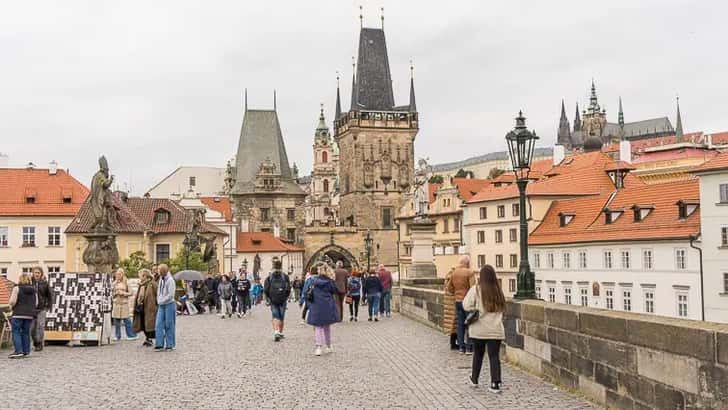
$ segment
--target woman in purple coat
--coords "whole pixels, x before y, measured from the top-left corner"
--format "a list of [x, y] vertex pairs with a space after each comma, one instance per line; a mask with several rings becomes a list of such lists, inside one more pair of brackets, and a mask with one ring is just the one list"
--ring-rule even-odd
[[331, 334], [330, 325], [339, 321], [339, 316], [334, 297], [337, 291], [335, 283], [333, 280], [333, 272], [327, 264], [322, 264], [319, 268], [319, 276], [312, 277], [312, 281], [309, 286], [313, 288], [313, 301], [307, 300], [307, 304], [309, 311], [307, 321], [308, 324], [314, 326], [315, 334], [315, 345], [316, 343], [315, 355], [319, 357], [322, 353], [322, 348], [325, 344], [327, 353], [333, 352], [331, 341]]

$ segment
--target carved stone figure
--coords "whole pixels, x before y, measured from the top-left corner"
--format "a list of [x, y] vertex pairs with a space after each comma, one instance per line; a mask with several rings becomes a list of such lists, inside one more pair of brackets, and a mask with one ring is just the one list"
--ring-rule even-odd
[[115, 209], [112, 202], [112, 195], [110, 187], [113, 182], [113, 176], [109, 176], [109, 169], [107, 161], [105, 157], [101, 156], [99, 160], [99, 169], [94, 176], [91, 183], [91, 189], [89, 201], [93, 217], [93, 221], [90, 230], [97, 233], [108, 233], [112, 232], [112, 222], [117, 218]]
[[119, 261], [119, 256], [114, 235], [110, 235], [103, 237], [86, 237], [90, 240], [82, 255], [83, 261], [88, 267], [90, 273], [94, 273], [98, 272], [107, 273], [111, 272], [112, 267]]
[[415, 192], [414, 197], [416, 209], [416, 216], [424, 216], [428, 209], [429, 201], [428, 176], [429, 178], [430, 167], [427, 162], [427, 159], [421, 158], [418, 162], [418, 168], [415, 175]]

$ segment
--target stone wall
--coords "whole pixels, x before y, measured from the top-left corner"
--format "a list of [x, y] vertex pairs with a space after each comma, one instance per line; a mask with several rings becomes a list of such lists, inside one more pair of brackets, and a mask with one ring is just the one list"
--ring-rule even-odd
[[[421, 323], [442, 331], [444, 310], [443, 309], [443, 301], [444, 297], [441, 284], [416, 284], [409, 280], [401, 282], [400, 286], [393, 289], [393, 309], [405, 316]], [[440, 278], [439, 283], [443, 282]]]

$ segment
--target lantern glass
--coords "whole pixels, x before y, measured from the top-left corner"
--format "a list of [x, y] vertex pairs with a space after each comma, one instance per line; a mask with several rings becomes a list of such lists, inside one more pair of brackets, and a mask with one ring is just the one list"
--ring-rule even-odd
[[507, 142], [513, 170], [517, 178], [521, 178], [527, 174], [530, 168], [536, 140], [540, 139], [535, 134], [527, 129], [525, 123], [525, 118], [520, 111], [519, 115], [516, 119], [516, 127], [506, 135]]

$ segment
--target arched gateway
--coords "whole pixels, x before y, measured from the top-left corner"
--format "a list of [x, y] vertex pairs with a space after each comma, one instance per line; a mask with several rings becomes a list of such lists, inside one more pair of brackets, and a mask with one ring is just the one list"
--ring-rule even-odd
[[312, 266], [318, 263], [328, 263], [333, 266], [334, 263], [340, 260], [343, 262], [344, 267], [348, 270], [355, 268], [359, 269], [359, 264], [353, 254], [345, 248], [335, 244], [330, 244], [321, 248], [317, 251], [307, 260], [305, 272], [308, 272]]

